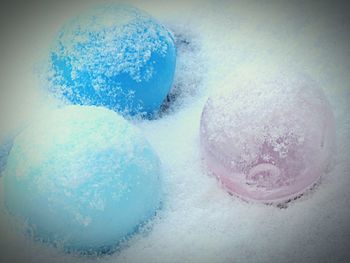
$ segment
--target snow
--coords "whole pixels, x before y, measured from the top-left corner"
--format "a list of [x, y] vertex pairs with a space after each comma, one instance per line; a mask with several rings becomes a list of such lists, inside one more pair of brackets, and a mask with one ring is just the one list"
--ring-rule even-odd
[[[79, 258], [61, 253], [16, 235], [9, 229], [1, 226], [0, 246], [1, 262], [138, 262], [347, 262], [350, 257], [350, 227], [349, 222], [350, 188], [349, 169], [350, 130], [349, 99], [350, 95], [349, 24], [348, 10], [342, 4], [333, 2], [241, 1], [218, 1], [164, 2], [139, 0], [135, 4], [169, 26], [177, 36], [182, 35], [190, 43], [179, 56], [182, 60], [177, 68], [176, 78], [181, 95], [174, 96], [161, 118], [152, 121], [138, 120], [133, 121], [143, 132], [161, 159], [166, 197], [162, 211], [151, 225], [147, 226], [144, 232], [134, 237], [117, 253], [100, 258]], [[331, 172], [322, 178], [320, 185], [306, 195], [281, 207], [245, 202], [226, 193], [214, 177], [209, 176], [201, 160], [199, 138], [199, 126], [202, 109], [208, 97], [227, 84], [227, 80], [235, 76], [245, 77], [272, 71], [281, 65], [304, 72], [317, 81], [329, 100], [336, 120], [337, 150], [335, 166]], [[55, 103], [40, 94], [36, 88], [41, 85], [32, 76], [32, 65], [45, 58], [45, 50], [59, 28], [71, 16], [85, 8], [90, 3], [77, 1], [71, 4], [61, 3], [32, 7], [32, 13], [20, 13], [10, 19], [4, 49], [7, 53], [1, 61], [1, 93], [0, 138], [4, 138], [9, 131], [27, 122]], [[21, 16], [27, 18], [26, 23], [16, 23]], [[5, 226], [5, 218], [1, 217], [0, 225]], [[193, 63], [192, 57], [199, 63]]]

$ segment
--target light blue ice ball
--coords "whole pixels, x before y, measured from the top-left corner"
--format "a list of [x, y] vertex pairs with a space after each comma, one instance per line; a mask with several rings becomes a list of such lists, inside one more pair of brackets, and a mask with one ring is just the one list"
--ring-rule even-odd
[[93, 9], [67, 22], [60, 31], [51, 52], [51, 91], [56, 95], [74, 104], [103, 106], [126, 115], [134, 115], [139, 114], [147, 117], [151, 117], [158, 112], [172, 85], [174, 75], [176, 59], [176, 51], [173, 37], [169, 30], [149, 15], [133, 7], [122, 5], [108, 5]]
[[27, 225], [26, 231], [32, 232], [34, 238], [57, 245], [68, 251], [93, 252], [105, 251], [112, 248], [122, 240], [137, 231], [140, 225], [153, 217], [160, 206], [161, 198], [160, 164], [157, 156], [139, 130], [113, 111], [101, 107], [87, 106], [69, 106], [62, 109], [56, 110], [24, 130], [15, 139], [7, 161], [4, 177], [4, 202], [10, 214]]

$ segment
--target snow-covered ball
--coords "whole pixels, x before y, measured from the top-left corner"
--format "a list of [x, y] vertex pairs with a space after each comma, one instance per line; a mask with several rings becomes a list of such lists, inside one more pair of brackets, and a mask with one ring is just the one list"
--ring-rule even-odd
[[323, 92], [314, 81], [307, 77], [296, 74], [283, 74], [270, 77], [262, 78], [256, 81], [252, 78], [246, 81], [239, 81], [236, 85], [229, 81], [223, 90], [208, 99], [202, 113], [200, 132], [203, 156], [209, 170], [218, 177], [228, 192], [248, 200], [256, 200], [266, 202], [285, 201], [300, 194], [314, 184], [323, 173], [327, 171], [331, 162], [335, 147], [335, 128], [332, 112]]
[[116, 247], [118, 243], [134, 233], [144, 223], [152, 218], [160, 206], [161, 196], [160, 164], [157, 156], [139, 130], [113, 111], [101, 107], [87, 106], [69, 106], [52, 112], [44, 118], [28, 127], [16, 137], [9, 155], [3, 179], [3, 199], [10, 216], [23, 223], [24, 231], [30, 233], [34, 239], [53, 244], [67, 251], [88, 252], [99, 253]]
[[176, 50], [172, 33], [164, 26], [149, 15], [133, 7], [115, 4], [103, 6], [92, 9], [81, 15], [67, 22], [60, 31], [50, 54], [50, 79], [52, 84], [50, 90], [57, 96], [73, 104], [103, 106], [126, 115], [140, 115], [148, 117], [152, 117], [159, 109], [170, 89], [173, 81], [176, 59]]

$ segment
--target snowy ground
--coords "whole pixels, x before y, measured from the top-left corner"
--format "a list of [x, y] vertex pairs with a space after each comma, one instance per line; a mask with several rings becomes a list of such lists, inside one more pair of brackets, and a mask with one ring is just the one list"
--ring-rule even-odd
[[[156, 219], [150, 230], [136, 236], [118, 253], [100, 258], [79, 258], [62, 254], [17, 236], [7, 229], [1, 218], [0, 262], [221, 262], [349, 262], [350, 258], [350, 171], [349, 152], [350, 146], [350, 86], [350, 51], [349, 44], [350, 24], [349, 9], [345, 5], [324, 2], [286, 1], [221, 1], [161, 2], [139, 0], [134, 3], [168, 25], [175, 32], [179, 52], [175, 98], [161, 119], [150, 121], [135, 121], [158, 153], [163, 165], [164, 174], [165, 206]], [[293, 68], [306, 73], [318, 81], [330, 101], [336, 120], [338, 150], [335, 168], [321, 180], [320, 186], [305, 196], [288, 204], [286, 208], [245, 202], [229, 195], [223, 190], [214, 178], [208, 175], [201, 162], [199, 148], [199, 122], [202, 109], [209, 94], [231, 83], [232, 75], [253, 77], [263, 70], [268, 72], [281, 66]], [[87, 1], [77, 1], [73, 3], [56, 3], [24, 4], [11, 10], [3, 9], [0, 72], [1, 81], [0, 100], [0, 139], [47, 108], [53, 107], [53, 102], [42, 97], [33, 70], [45, 56], [50, 42], [59, 28], [66, 19], [90, 5]]]

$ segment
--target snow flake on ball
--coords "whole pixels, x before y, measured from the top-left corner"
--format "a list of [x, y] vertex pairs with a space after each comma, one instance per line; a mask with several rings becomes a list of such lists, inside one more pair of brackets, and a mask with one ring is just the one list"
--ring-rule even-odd
[[46, 117], [23, 130], [15, 139], [7, 161], [4, 177], [4, 202], [11, 215], [21, 219], [36, 238], [63, 247], [66, 251], [94, 252], [98, 253], [113, 248], [126, 237], [132, 234], [145, 222], [153, 217], [161, 202], [161, 191], [159, 159], [140, 131], [114, 112], [101, 107], [87, 106], [70, 106], [49, 113]]
[[172, 34], [162, 25], [150, 16], [133, 7], [121, 5], [111, 5], [93, 9], [88, 12], [69, 21], [62, 29], [58, 35], [55, 45], [51, 53], [52, 70], [50, 79], [52, 84], [50, 88], [53, 93], [73, 104], [94, 105], [104, 106], [110, 109], [115, 110], [127, 115], [143, 114], [149, 116], [157, 112], [171, 87], [175, 70], [176, 52]]
[[269, 202], [283, 200], [293, 197], [311, 186], [328, 169], [335, 146], [335, 131], [333, 117], [330, 107], [321, 89], [311, 79], [297, 75], [287, 74], [264, 79], [257, 82], [251, 81], [241, 82], [240, 86], [228, 87], [209, 99], [204, 108], [201, 121], [201, 143], [204, 156], [209, 169], [219, 178], [228, 191], [244, 198]]

